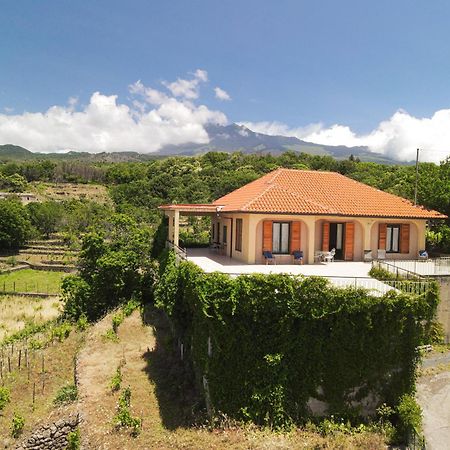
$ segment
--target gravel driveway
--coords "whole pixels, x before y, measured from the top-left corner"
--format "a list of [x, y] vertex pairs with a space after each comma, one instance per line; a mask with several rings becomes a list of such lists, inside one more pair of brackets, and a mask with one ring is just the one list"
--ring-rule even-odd
[[[435, 375], [423, 376], [418, 380], [417, 387], [417, 399], [423, 410], [423, 421], [424, 433], [428, 450], [445, 450], [450, 449], [450, 371], [444, 371]], [[433, 357], [424, 360], [423, 367], [431, 367], [446, 363], [450, 361], [450, 354]]]

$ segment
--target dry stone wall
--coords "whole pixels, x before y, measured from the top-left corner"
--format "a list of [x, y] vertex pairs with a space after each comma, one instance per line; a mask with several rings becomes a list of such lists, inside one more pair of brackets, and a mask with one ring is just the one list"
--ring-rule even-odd
[[67, 446], [68, 443], [67, 438], [68, 433], [76, 430], [80, 422], [80, 414], [73, 414], [51, 424], [45, 425], [36, 430], [17, 447], [16, 450], [64, 450]]

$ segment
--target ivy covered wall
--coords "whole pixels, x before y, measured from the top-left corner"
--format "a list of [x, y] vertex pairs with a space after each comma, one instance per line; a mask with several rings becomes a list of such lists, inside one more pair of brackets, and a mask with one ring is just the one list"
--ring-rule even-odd
[[377, 405], [384, 402], [395, 407], [402, 394], [414, 391], [415, 371], [418, 357], [415, 347], [420, 344], [424, 333], [423, 324], [434, 316], [438, 300], [437, 291], [432, 290], [420, 296], [391, 292], [381, 297], [373, 296], [363, 289], [345, 289], [333, 287], [323, 278], [282, 275], [245, 275], [234, 278], [220, 273], [207, 274], [191, 262], [182, 262], [176, 265], [174, 254], [169, 254], [161, 267], [161, 276], [155, 295], [156, 304], [167, 312], [199, 378], [206, 377], [212, 405], [215, 409], [236, 418], [276, 427], [302, 422], [311, 415], [308, 403], [312, 397], [326, 403], [327, 413], [355, 416], [361, 413], [359, 401], [369, 398], [376, 399]]

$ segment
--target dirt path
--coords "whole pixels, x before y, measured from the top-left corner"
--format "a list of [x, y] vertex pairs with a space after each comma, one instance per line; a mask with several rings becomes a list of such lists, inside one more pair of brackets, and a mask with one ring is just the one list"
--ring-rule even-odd
[[[418, 401], [423, 410], [423, 420], [424, 434], [426, 439], [427, 449], [434, 450], [439, 450], [448, 449], [450, 445], [450, 371], [443, 371], [433, 375], [422, 376], [417, 383], [417, 395]], [[425, 359], [423, 366], [429, 368], [447, 362], [450, 354], [433, 358]]]
[[135, 415], [143, 416], [145, 404], [148, 396], [143, 391], [137, 396], [133, 385], [141, 383], [148, 387], [148, 379], [145, 373], [146, 362], [144, 356], [149, 348], [153, 348], [155, 340], [151, 327], [143, 327], [138, 311], [135, 311], [118, 329], [119, 342], [113, 342], [104, 337], [105, 333], [111, 328], [111, 315], [107, 316], [92, 329], [86, 340], [85, 347], [80, 353], [78, 363], [78, 373], [80, 401], [79, 406], [83, 416], [84, 422], [81, 428], [81, 434], [86, 448], [99, 449], [134, 448], [128, 437], [114, 431], [112, 423], [116, 410], [118, 394], [112, 394], [108, 386], [117, 368], [123, 359], [125, 364], [122, 370], [124, 382], [123, 387], [130, 385], [132, 389], [132, 410]]

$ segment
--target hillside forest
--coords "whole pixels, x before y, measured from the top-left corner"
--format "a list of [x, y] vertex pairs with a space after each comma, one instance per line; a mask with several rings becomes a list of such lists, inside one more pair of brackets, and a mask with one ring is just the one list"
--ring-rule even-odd
[[[301, 169], [334, 171], [387, 192], [414, 200], [415, 167], [410, 165], [388, 165], [371, 162], [362, 162], [352, 156], [347, 160], [336, 160], [329, 156], [320, 156], [288, 151], [278, 156], [254, 154], [211, 152], [194, 157], [176, 156], [141, 162], [92, 162], [80, 160], [8, 160], [0, 163], [0, 190], [14, 193], [29, 191], [39, 194], [50, 183], [57, 184], [76, 183], [86, 185], [101, 185], [107, 188], [108, 196], [102, 201], [93, 201], [89, 196], [56, 201], [51, 199], [24, 207], [4, 201], [0, 206], [2, 216], [8, 215], [12, 221], [3, 220], [0, 232], [0, 247], [18, 247], [27, 239], [39, 236], [46, 237], [55, 232], [63, 232], [69, 241], [92, 226], [98, 230], [109, 228], [112, 214], [123, 214], [148, 227], [150, 233], [155, 233], [162, 218], [156, 207], [166, 203], [208, 203], [278, 167]], [[418, 204], [450, 215], [450, 158], [437, 165], [433, 163], [419, 163]], [[428, 251], [450, 253], [450, 231], [449, 222], [431, 222], [427, 237]], [[189, 232], [181, 235], [183, 244], [207, 243], [209, 226], [206, 220], [191, 218]]]

